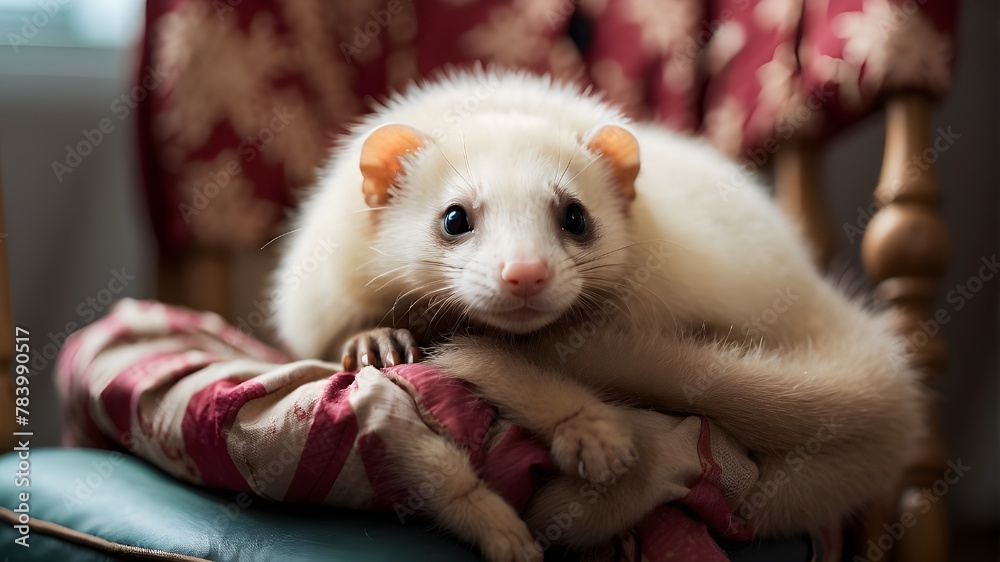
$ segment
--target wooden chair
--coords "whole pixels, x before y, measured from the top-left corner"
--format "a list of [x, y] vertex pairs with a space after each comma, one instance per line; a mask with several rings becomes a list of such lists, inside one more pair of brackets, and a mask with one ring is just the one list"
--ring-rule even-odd
[[[883, 165], [874, 196], [883, 206], [872, 219], [863, 238], [862, 256], [865, 269], [877, 285], [877, 294], [898, 311], [898, 330], [909, 338], [919, 330], [918, 321], [927, 318], [938, 295], [938, 286], [949, 262], [950, 249], [949, 233], [938, 211], [938, 190], [932, 169], [913, 179], [906, 174], [907, 163], [931, 146], [930, 123], [932, 100], [919, 94], [905, 94], [885, 100], [887, 127]], [[941, 477], [948, 456], [942, 439], [937, 405], [930, 404], [925, 414], [929, 430], [914, 461], [900, 485], [897, 504], [871, 510], [862, 524], [865, 534], [858, 540], [862, 553], [868, 540], [875, 540], [884, 533], [883, 524], [898, 521], [905, 510], [914, 514], [917, 521], [889, 552], [889, 559], [898, 561], [942, 562], [947, 559], [948, 527], [944, 505], [936, 502], [924, 514], [915, 502], [920, 491]], [[820, 188], [818, 160], [820, 147], [807, 143], [790, 143], [777, 152], [774, 163], [777, 199], [782, 207], [799, 223], [805, 236], [812, 242], [818, 264], [827, 264], [836, 249]], [[159, 299], [201, 310], [213, 310], [233, 321], [236, 302], [232, 297], [235, 256], [219, 250], [196, 249], [179, 256], [161, 257], [158, 290]], [[5, 236], [0, 238], [0, 359], [8, 367], [13, 353], [13, 330], [9, 299]], [[928, 386], [944, 368], [946, 349], [941, 337], [936, 335], [918, 349], [911, 361], [925, 373]], [[11, 414], [0, 416], [0, 445], [5, 451], [13, 448], [13, 395], [10, 377], [0, 382], [0, 401], [10, 406]], [[3, 229], [2, 200], [0, 196], [0, 233]]]

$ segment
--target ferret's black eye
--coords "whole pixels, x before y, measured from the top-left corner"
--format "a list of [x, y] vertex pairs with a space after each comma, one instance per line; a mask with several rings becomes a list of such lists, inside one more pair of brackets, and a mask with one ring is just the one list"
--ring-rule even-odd
[[562, 229], [576, 236], [582, 235], [586, 229], [586, 219], [582, 207], [576, 203], [572, 203], [567, 206], [563, 220]]
[[472, 231], [472, 229], [465, 209], [457, 205], [453, 205], [446, 210], [443, 221], [443, 229], [447, 235], [456, 236]]

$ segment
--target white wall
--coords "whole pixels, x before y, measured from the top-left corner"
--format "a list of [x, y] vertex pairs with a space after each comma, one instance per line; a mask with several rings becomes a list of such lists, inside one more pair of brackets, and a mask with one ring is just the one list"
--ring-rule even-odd
[[[52, 362], [49, 358], [68, 326], [77, 328], [99, 316], [109, 296], [151, 296], [154, 290], [154, 257], [136, 172], [134, 118], [120, 120], [110, 105], [128, 89], [126, 74], [130, 62], [123, 51], [112, 49], [21, 48], [19, 54], [0, 45], [0, 170], [3, 182], [14, 323], [31, 331], [36, 370], [31, 389], [31, 418], [37, 445], [57, 445], [61, 420], [59, 403], [51, 376]], [[83, 130], [99, 129], [101, 120], [111, 118], [115, 128], [60, 181], [51, 164], [66, 161], [66, 145], [86, 141]], [[117, 272], [128, 282], [115, 281]]]

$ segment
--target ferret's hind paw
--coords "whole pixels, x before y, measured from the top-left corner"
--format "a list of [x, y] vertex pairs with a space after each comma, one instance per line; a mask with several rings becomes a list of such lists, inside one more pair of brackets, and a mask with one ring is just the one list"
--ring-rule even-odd
[[543, 558], [543, 552], [540, 546], [532, 539], [525, 523], [520, 522], [521, 529], [515, 529], [497, 530], [496, 534], [483, 539], [480, 545], [480, 549], [484, 560], [491, 562], [541, 562]]
[[[608, 508], [608, 501], [599, 501], [596, 497], [587, 502], [581, 502], [581, 482], [575, 478], [562, 477], [555, 479], [544, 486], [533, 495], [522, 517], [530, 529], [538, 533], [545, 533], [552, 528], [559, 529], [557, 534], [545, 534], [546, 539], [557, 545], [570, 547], [575, 550], [611, 541], [618, 532], [622, 530], [614, 516], [619, 510]], [[602, 494], [600, 487], [590, 487], [594, 493]]]
[[452, 500], [445, 508], [442, 515], [446, 525], [459, 535], [475, 543], [480, 549], [484, 560], [491, 562], [541, 562], [543, 558], [540, 546], [533, 540], [526, 524], [511, 506], [498, 495], [480, 483], [472, 492]]
[[341, 356], [344, 370], [350, 372], [369, 365], [377, 368], [390, 367], [404, 363], [415, 363], [421, 361], [421, 352], [409, 330], [389, 328], [376, 328], [363, 331], [351, 337], [343, 347]]
[[622, 416], [617, 415], [613, 407], [605, 404], [588, 405], [572, 416], [560, 422], [555, 429], [550, 452], [553, 459], [564, 473], [579, 476], [593, 483], [606, 483], [614, 481], [634, 464], [638, 457], [633, 445], [631, 431]]

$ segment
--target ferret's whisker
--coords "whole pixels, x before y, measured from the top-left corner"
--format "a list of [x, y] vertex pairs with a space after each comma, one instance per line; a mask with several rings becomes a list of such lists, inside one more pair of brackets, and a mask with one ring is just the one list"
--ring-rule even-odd
[[[558, 144], [558, 149], [557, 170], [561, 169], [562, 165], [562, 143], [561, 140]], [[561, 139], [562, 135], [562, 121], [560, 116], [557, 120], [557, 138]], [[556, 181], [554, 185], [558, 185], [558, 181]]]
[[573, 256], [575, 262], [578, 267], [594, 262], [613, 253], [628, 249], [639, 245], [642, 243], [636, 242], [606, 251], [598, 255], [577, 261], [577, 256]]
[[573, 162], [576, 155], [580, 151], [580, 147], [578, 144], [574, 149], [569, 158], [565, 167], [560, 174], [558, 179], [556, 180], [556, 184], [557, 188], [562, 188], [564, 185], [562, 181], [570, 168]]
[[640, 269], [646, 267], [645, 265], [623, 262], [597, 263], [589, 262], [583, 267], [578, 267], [578, 271], [582, 273], [609, 267], [619, 268]]
[[378, 293], [396, 281], [405, 277], [401, 274], [393, 277], [378, 287], [374, 289], [374, 292]]
[[463, 149], [463, 154], [467, 168], [467, 170], [469, 177], [470, 187], [474, 187], [475, 183], [474, 176], [472, 172], [468, 153], [464, 136], [464, 132], [460, 126], [459, 128], [459, 134]]
[[396, 301], [397, 302], [402, 299], [407, 297], [417, 291], [419, 291], [427, 287], [432, 286], [438, 283], [442, 283], [442, 281], [432, 281], [413, 287], [410, 289], [402, 292], [397, 296]]
[[585, 309], [586, 314], [596, 317], [599, 313], [600, 307], [595, 295], [588, 292], [581, 292], [579, 302]]
[[275, 237], [261, 247], [260, 250], [262, 250], [272, 243], [278, 239], [290, 234], [300, 231], [303, 228], [299, 228], [279, 235]]
[[449, 166], [454, 172], [457, 176], [463, 180], [470, 189], [475, 189], [470, 179], [467, 179], [455, 166], [451, 161], [446, 152], [442, 149], [441, 153], [444, 158]]
[[404, 269], [408, 265], [404, 264], [380, 274], [372, 278], [369, 282], [365, 284], [365, 287], [368, 287], [377, 280], [381, 278], [394, 273], [400, 270], [400, 269]]
[[[428, 311], [439, 305], [434, 298], [437, 295], [445, 291], [450, 291], [450, 293], [441, 299], [442, 301], [451, 298], [455, 293], [456, 287], [450, 284], [446, 284], [442, 286], [430, 291], [419, 299], [412, 302], [406, 311], [406, 315], [408, 316], [415, 306], [426, 300], [427, 308]], [[432, 326], [429, 322], [428, 327]]]
[[441, 305], [437, 306], [437, 309], [429, 322], [429, 325], [433, 326], [436, 321], [438, 317], [443, 311], [447, 309], [446, 304], [450, 303], [453, 299], [458, 300], [457, 295], [453, 294], [445, 298], [445, 299]]
[[[400, 300], [416, 291], [420, 291], [433, 286], [441, 281], [432, 281], [419, 286], [415, 287], [404, 293], [400, 293], [395, 299], [393, 304], [382, 318], [380, 324], [385, 321], [385, 318], [392, 314], [393, 322], [395, 325], [395, 312]], [[429, 296], [435, 292], [435, 289], [425, 294], [425, 296]]]
[[[673, 240], [662, 238], [654, 239], [640, 241], [636, 241], [628, 245], [619, 248], [611, 251], [617, 251], [624, 248], [647, 245], [659, 242], [678, 248], [687, 250], [687, 247]], [[600, 249], [595, 248], [595, 249], [583, 251], [571, 256], [572, 259], [582, 259], [590, 257], [595, 252]], [[597, 258], [607, 255], [603, 254]]]
[[598, 158], [593, 158], [578, 171], [575, 175], [565, 182], [567, 184], [571, 183], [581, 174], [588, 168], [598, 160]]

